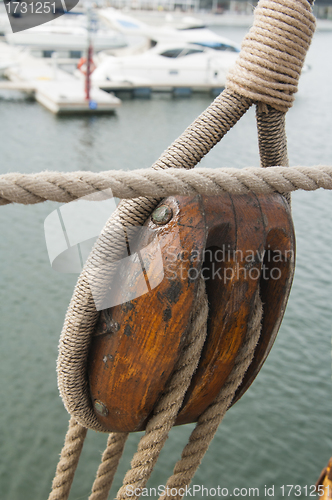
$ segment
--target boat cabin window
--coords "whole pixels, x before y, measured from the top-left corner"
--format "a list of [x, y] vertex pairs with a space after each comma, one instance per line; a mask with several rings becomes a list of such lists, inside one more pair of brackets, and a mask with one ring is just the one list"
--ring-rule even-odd
[[195, 54], [204, 52], [204, 50], [202, 49], [186, 48], [184, 48], [179, 49], [171, 49], [164, 52], [159, 55], [170, 58], [176, 58], [186, 56], [191, 54]]
[[217, 44], [211, 48], [215, 48], [213, 49], [220, 51], [239, 52], [241, 51], [236, 47], [230, 45], [219, 43], [221, 44]]
[[207, 29], [207, 25], [202, 24], [198, 24], [193, 26], [188, 26], [176, 28], [180, 31], [193, 30]]
[[181, 49], [173, 49], [167, 50], [161, 53], [160, 55], [165, 57], [172, 58], [176, 58], [180, 55], [183, 50], [183, 48], [179, 48]]
[[43, 50], [43, 57], [46, 58], [51, 58], [53, 53], [55, 52], [52, 50]]
[[200, 46], [210, 48], [219, 51], [238, 52], [240, 52], [240, 49], [235, 46], [230, 45], [225, 43], [215, 42], [194, 42], [195, 45], [199, 45]]
[[187, 56], [188, 55], [202, 53], [205, 51], [202, 49], [194, 49], [190, 48], [190, 49], [185, 50], [183, 54], [181, 54], [182, 56], [185, 55]]
[[78, 50], [72, 50], [70, 51], [69, 52], [69, 57], [75, 59], [75, 58], [78, 59], [82, 57], [82, 51]]

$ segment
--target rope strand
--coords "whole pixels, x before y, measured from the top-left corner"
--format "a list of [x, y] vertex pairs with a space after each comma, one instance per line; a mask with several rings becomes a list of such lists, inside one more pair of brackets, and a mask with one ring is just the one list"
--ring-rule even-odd
[[[245, 340], [242, 345], [236, 358], [234, 366], [223, 387], [219, 395], [214, 401], [202, 414], [199, 418], [197, 424], [190, 437], [188, 443], [183, 450], [181, 458], [176, 464], [172, 475], [168, 480], [166, 484], [165, 494], [161, 495], [159, 500], [171, 499], [178, 500], [182, 498], [184, 494], [185, 487], [189, 485], [207, 450], [227, 410], [231, 403], [236, 391], [240, 384], [253, 358], [254, 353], [261, 331], [261, 323], [263, 311], [262, 304], [258, 289], [251, 317], [249, 320], [248, 329]], [[171, 494], [167, 495], [167, 491], [171, 492], [174, 488], [177, 492], [176, 496]]]
[[194, 373], [198, 365], [202, 349], [206, 336], [208, 305], [204, 279], [201, 279], [198, 284], [197, 297], [194, 306], [193, 315], [181, 356], [175, 367], [174, 372], [164, 393], [156, 406], [152, 417], [147, 424], [146, 431], [139, 444], [131, 463], [131, 469], [127, 472], [117, 496], [117, 500], [123, 500], [129, 498], [137, 499], [140, 495], [131, 495], [130, 492], [143, 488], [149, 478], [170, 430], [173, 426]]
[[101, 464], [99, 466], [96, 477], [92, 487], [92, 491], [89, 500], [107, 500], [110, 489], [121, 457], [123, 453], [124, 447], [129, 434], [127, 433], [110, 433], [107, 443], [107, 446], [102, 456]]
[[[268, 194], [273, 192], [286, 193], [298, 190], [312, 191], [321, 188], [332, 190], [332, 166], [318, 166], [308, 167], [300, 166], [285, 168], [280, 165], [266, 169], [251, 167], [240, 169], [225, 168], [218, 169], [197, 168], [189, 171], [175, 168], [170, 168], [165, 171], [151, 169], [127, 171], [107, 171], [102, 173], [82, 172], [69, 173], [45, 172], [38, 174], [5, 174], [0, 177], [0, 205], [11, 203], [33, 204], [50, 200], [65, 203], [110, 188], [114, 197], [123, 198], [151, 197], [160, 198], [172, 195], [219, 195], [224, 192], [228, 192], [232, 194], [244, 194], [251, 191], [257, 194]], [[43, 199], [39, 194], [44, 191]], [[45, 186], [52, 186], [48, 190]]]
[[84, 442], [88, 430], [82, 426], [72, 417], [69, 422], [69, 427], [66, 435], [64, 444], [57, 467], [55, 476], [52, 483], [52, 490], [47, 500], [67, 500], [69, 495], [75, 472], [77, 467]]

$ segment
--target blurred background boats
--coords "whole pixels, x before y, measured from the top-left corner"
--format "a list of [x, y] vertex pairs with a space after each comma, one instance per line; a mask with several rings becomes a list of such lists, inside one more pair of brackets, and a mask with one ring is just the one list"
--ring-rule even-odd
[[126, 42], [122, 34], [104, 26], [95, 11], [89, 9], [85, 12], [79, 11], [72, 13], [67, 13], [45, 24], [15, 33], [11, 33], [5, 30], [4, 41], [0, 43], [0, 71], [9, 79], [11, 83], [0, 82], [0, 88], [7, 90], [19, 90], [27, 92], [48, 109], [54, 113], [99, 112], [113, 112], [120, 104], [120, 100], [111, 94], [107, 94], [97, 87], [90, 84], [90, 73], [85, 75], [85, 81], [76, 78], [72, 69], [92, 45], [96, 53], [103, 50], [114, 49], [126, 46]]
[[[119, 105], [119, 101], [102, 93], [98, 89], [111, 93], [128, 92], [133, 96], [148, 97], [152, 91], [170, 91], [175, 95], [189, 95], [193, 92], [208, 92], [213, 96], [219, 93], [225, 85], [227, 71], [234, 63], [240, 48], [238, 43], [225, 35], [227, 28], [216, 30], [210, 29], [198, 16], [200, 4], [195, 0], [177, 3], [153, 4], [148, 11], [140, 11], [138, 5], [126, 2], [121, 6], [126, 8], [126, 12], [103, 4], [88, 8], [79, 5], [69, 12], [48, 23], [12, 34], [5, 11], [0, 14], [0, 33], [4, 33], [0, 50], [0, 74], [13, 82], [25, 82], [20, 87], [45, 105], [46, 101], [38, 98], [37, 85], [43, 80], [43, 88], [53, 88], [48, 100], [53, 98], [58, 102], [48, 108], [55, 112], [91, 111], [91, 106], [86, 104], [81, 84], [94, 89], [94, 103], [92, 107], [93, 112], [112, 110]], [[201, 13], [209, 23], [227, 23], [226, 19], [237, 14], [247, 24], [252, 18], [252, 7], [240, 0], [230, 0], [227, 5], [218, 0], [211, 3], [210, 12]], [[68, 107], [68, 101], [72, 100], [73, 94], [67, 95], [62, 80], [69, 81], [82, 102], [81, 108], [77, 103]], [[87, 75], [85, 60], [89, 45], [90, 51], [89, 75]], [[16, 85], [1, 83], [2, 90], [12, 90]], [[120, 6], [119, 2], [114, 0], [113, 5]], [[33, 60], [42, 57], [44, 62]], [[327, 8], [327, 18], [331, 11]], [[52, 84], [45, 84], [46, 80]]]
[[[13, 52], [12, 65], [6, 70], [7, 61], [3, 60], [3, 72], [10, 81], [23, 81], [36, 87], [35, 80], [53, 80], [52, 89], [56, 89], [60, 80], [72, 81], [86, 79], [86, 65], [80, 64], [82, 76], [73, 66], [83, 55], [89, 44], [94, 54], [90, 67], [97, 68], [92, 76], [91, 80], [93, 87], [109, 91], [132, 90], [137, 95], [148, 95], [151, 90], [168, 90], [190, 94], [191, 90], [220, 92], [225, 84], [227, 71], [235, 62], [240, 46], [232, 41], [213, 32], [194, 19], [184, 17], [181, 23], [171, 26], [154, 27], [123, 14], [111, 8], [90, 11], [85, 15], [81, 12], [66, 14], [46, 24], [16, 33], [5, 33], [5, 43], [15, 47], [27, 48], [22, 56], [22, 51]], [[78, 105], [67, 107], [51, 106], [51, 110], [57, 109], [63, 112], [78, 110]], [[44, 62], [38, 61], [36, 56], [44, 56]], [[36, 89], [36, 97], [39, 102], [47, 102], [38, 98], [39, 93]], [[97, 109], [101, 109], [99, 101], [96, 96]], [[52, 64], [46, 60], [53, 55]], [[60, 94], [66, 93], [62, 84]], [[58, 70], [53, 69], [61, 64]], [[71, 76], [65, 76], [66, 71]]]
[[183, 17], [180, 23], [173, 25], [152, 26], [110, 8], [101, 10], [100, 14], [112, 27], [127, 36], [138, 35], [145, 37], [151, 49], [138, 52], [135, 46], [123, 56], [117, 53], [117, 57], [99, 55], [97, 67], [92, 76], [92, 81], [101, 88], [111, 90], [135, 89], [160, 91], [170, 90], [184, 93], [194, 91], [219, 91], [225, 86], [227, 70], [234, 64], [240, 49], [238, 44], [210, 30], [195, 18]]
[[92, 14], [92, 19], [89, 21], [87, 14], [82, 12], [65, 14], [57, 18], [50, 22], [17, 33], [7, 32], [4, 37], [6, 42], [12, 45], [29, 47], [31, 55], [49, 57], [54, 51], [60, 52], [59, 56], [63, 57], [80, 58], [85, 53], [86, 49], [88, 34], [88, 29], [92, 33], [94, 49], [97, 53], [98, 51], [123, 47], [127, 44], [124, 36], [117, 31], [110, 29], [94, 11]]
[[182, 15], [175, 18], [172, 16], [166, 17], [163, 24], [158, 23], [155, 25], [146, 23], [127, 14], [120, 12], [113, 8], [108, 8], [99, 10], [99, 15], [109, 23], [111, 27], [126, 35], [130, 35], [134, 34], [141, 35], [150, 40], [151, 46], [153, 46], [157, 43], [175, 43], [179, 42], [186, 43], [194, 43], [220, 51], [239, 52], [240, 48], [237, 43], [212, 31], [196, 17]]

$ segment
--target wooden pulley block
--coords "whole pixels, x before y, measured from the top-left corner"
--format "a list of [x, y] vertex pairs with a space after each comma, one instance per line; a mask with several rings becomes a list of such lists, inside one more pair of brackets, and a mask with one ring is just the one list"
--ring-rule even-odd
[[106, 430], [123, 432], [143, 430], [170, 378], [180, 354], [189, 324], [200, 278], [204, 277], [209, 304], [209, 313], [206, 338], [199, 365], [188, 390], [176, 424], [193, 423], [218, 395], [233, 367], [238, 352], [244, 340], [255, 296], [259, 289], [263, 305], [262, 332], [251, 364], [233, 402], [239, 399], [251, 384], [265, 361], [275, 339], [285, 310], [294, 272], [295, 239], [290, 211], [287, 203], [281, 195], [230, 195], [226, 193], [218, 197], [170, 197], [164, 200], [148, 219], [143, 228], [129, 244], [131, 255], [120, 264], [111, 288], [111, 307], [102, 311], [94, 333], [89, 356], [88, 373], [91, 397], [97, 417]]

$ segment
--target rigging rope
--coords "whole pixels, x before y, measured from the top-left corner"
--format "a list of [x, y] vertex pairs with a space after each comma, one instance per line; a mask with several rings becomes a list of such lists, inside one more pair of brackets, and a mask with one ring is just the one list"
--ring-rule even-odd
[[320, 188], [332, 190], [332, 166], [316, 166], [308, 167], [300, 166], [287, 168], [276, 166], [267, 168], [251, 167], [241, 169], [227, 168], [216, 169], [198, 168], [188, 171], [183, 169], [171, 168], [164, 170], [147, 169], [128, 171], [109, 171], [101, 173], [83, 172], [64, 173], [60, 172], [44, 172], [36, 174], [5, 174], [0, 176], [0, 204], [16, 203], [29, 204], [39, 203], [48, 200], [60, 202], [68, 202], [107, 189], [111, 189], [113, 196], [124, 199], [143, 197], [152, 197], [161, 198], [173, 195], [182, 195], [186, 196], [198, 194], [216, 196], [226, 192], [233, 194], [245, 194], [251, 191], [257, 194], [288, 193], [298, 190], [314, 191]]
[[69, 427], [65, 437], [65, 442], [61, 452], [60, 459], [57, 466], [56, 473], [52, 483], [52, 490], [49, 496], [49, 500], [56, 500], [68, 498], [68, 497], [83, 446], [85, 438], [87, 433], [87, 429], [78, 424], [72, 417], [69, 422]]
[[[145, 433], [139, 443], [138, 448], [131, 462], [131, 468], [125, 475], [122, 488], [118, 491], [117, 500], [127, 499], [129, 485], [132, 491], [144, 488], [164, 444], [181, 408], [186, 392], [191, 382], [192, 377], [197, 368], [207, 331], [208, 303], [203, 277], [198, 284], [197, 299], [194, 304], [191, 321], [182, 352], [167, 387], [153, 411], [153, 415], [147, 424]], [[133, 494], [133, 498], [138, 498], [139, 496]]]

